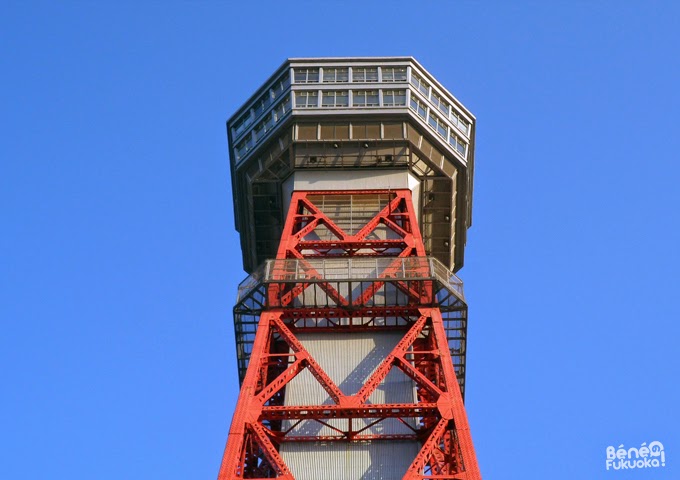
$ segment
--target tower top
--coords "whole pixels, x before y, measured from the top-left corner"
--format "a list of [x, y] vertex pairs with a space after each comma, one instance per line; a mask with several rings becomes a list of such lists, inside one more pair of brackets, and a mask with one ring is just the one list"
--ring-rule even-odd
[[245, 270], [251, 272], [265, 260], [275, 256], [291, 192], [295, 190], [339, 190], [407, 188], [412, 189], [426, 250], [455, 272], [463, 266], [466, 231], [471, 224], [472, 186], [474, 162], [475, 117], [442, 85], [412, 57], [338, 57], [334, 58], [290, 58], [284, 62], [227, 122], [236, 228], [240, 234]]

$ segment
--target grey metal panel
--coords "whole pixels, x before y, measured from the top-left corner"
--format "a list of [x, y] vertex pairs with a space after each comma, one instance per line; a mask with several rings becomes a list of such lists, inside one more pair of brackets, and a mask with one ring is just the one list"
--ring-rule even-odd
[[296, 480], [394, 480], [401, 479], [420, 449], [418, 442], [396, 442], [374, 441], [353, 443], [339, 442], [291, 442], [282, 444], [280, 453]]

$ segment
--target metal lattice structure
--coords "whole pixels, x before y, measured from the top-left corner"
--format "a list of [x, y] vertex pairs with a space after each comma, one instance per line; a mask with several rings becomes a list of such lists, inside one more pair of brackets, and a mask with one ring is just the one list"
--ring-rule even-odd
[[331, 478], [480, 479], [462, 398], [467, 310], [460, 282], [435, 259], [427, 257], [419, 230], [410, 190], [293, 192], [276, 259], [267, 263], [243, 284], [235, 311], [241, 368], [246, 371], [218, 479], [262, 478], [311, 479]]

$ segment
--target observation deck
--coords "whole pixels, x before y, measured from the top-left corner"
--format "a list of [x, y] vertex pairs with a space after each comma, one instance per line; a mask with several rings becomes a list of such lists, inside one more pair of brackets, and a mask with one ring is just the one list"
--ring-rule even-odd
[[291, 192], [295, 190], [344, 190], [409, 188], [412, 192], [426, 253], [454, 272], [463, 266], [467, 227], [471, 226], [472, 183], [474, 164], [475, 117], [412, 57], [376, 57], [371, 58], [300, 58], [287, 60], [227, 122], [230, 150], [236, 228], [240, 234], [245, 271], [253, 272], [268, 259], [275, 257]]

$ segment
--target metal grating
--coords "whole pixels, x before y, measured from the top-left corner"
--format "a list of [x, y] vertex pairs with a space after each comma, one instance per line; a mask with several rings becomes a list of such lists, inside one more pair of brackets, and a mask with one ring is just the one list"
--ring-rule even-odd
[[[384, 282], [384, 286], [374, 293], [366, 307], [408, 306], [408, 296], [395, 286], [398, 281], [402, 281], [411, 288], [417, 288], [424, 282], [434, 282], [435, 295], [430, 306], [438, 306], [442, 314], [450, 351], [462, 393], [464, 393], [467, 320], [467, 307], [464, 296], [462, 281], [434, 257], [381, 258], [377, 257], [333, 258], [332, 259], [278, 260], [269, 260], [241, 283], [234, 312], [235, 334], [240, 382], [244, 378], [251, 352], [260, 313], [264, 309], [273, 307], [294, 309], [303, 303], [309, 307], [330, 308], [338, 306], [320, 285], [322, 279], [351, 301], [376, 282]], [[294, 285], [303, 283], [308, 284], [307, 288], [287, 307], [272, 304], [272, 299], [265, 294], [269, 285]], [[361, 326], [370, 320], [373, 325], [399, 326], [398, 317], [367, 317], [359, 315], [338, 319], [339, 324]], [[305, 328], [325, 327], [329, 324], [314, 318], [306, 322], [297, 318], [297, 324]], [[321, 275], [319, 279], [310, 275], [311, 270]], [[384, 278], [386, 269], [390, 268], [390, 278]]]

